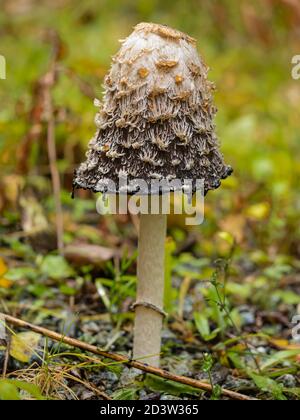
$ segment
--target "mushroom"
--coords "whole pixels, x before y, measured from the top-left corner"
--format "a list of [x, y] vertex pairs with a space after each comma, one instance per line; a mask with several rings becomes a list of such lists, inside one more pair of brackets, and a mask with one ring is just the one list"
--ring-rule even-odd
[[[123, 193], [134, 194], [139, 192], [139, 185], [119, 191], [118, 187], [120, 174], [126, 175], [129, 181], [138, 178], [144, 180], [150, 191], [151, 180], [192, 180], [193, 192], [197, 189], [197, 179], [204, 179], [204, 193], [220, 187], [220, 181], [230, 175], [232, 171], [231, 167], [226, 165], [220, 152], [213, 119], [216, 112], [212, 98], [213, 84], [207, 80], [208, 69], [203, 60], [197, 53], [195, 39], [179, 31], [163, 25], [148, 23], [140, 23], [134, 29], [133, 33], [123, 41], [120, 50], [113, 59], [112, 65], [104, 83], [104, 98], [96, 118], [97, 133], [90, 143], [86, 161], [75, 171], [73, 189], [81, 188], [104, 193]], [[141, 214], [140, 219], [137, 300], [133, 306], [136, 312], [134, 331], [133, 357], [138, 358], [151, 365], [158, 366], [160, 358], [162, 321], [165, 315], [163, 308], [164, 280], [164, 253], [167, 219], [165, 214]], [[156, 193], [164, 193], [159, 189]]]

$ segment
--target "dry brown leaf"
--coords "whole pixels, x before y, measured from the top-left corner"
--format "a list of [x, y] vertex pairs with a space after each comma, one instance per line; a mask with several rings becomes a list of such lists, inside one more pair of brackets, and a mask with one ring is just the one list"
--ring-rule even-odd
[[102, 246], [86, 244], [81, 243], [77, 245], [70, 245], [65, 248], [64, 253], [65, 258], [69, 261], [75, 264], [90, 264], [100, 266], [105, 262], [109, 261], [116, 255], [116, 251], [110, 248], [102, 247]]

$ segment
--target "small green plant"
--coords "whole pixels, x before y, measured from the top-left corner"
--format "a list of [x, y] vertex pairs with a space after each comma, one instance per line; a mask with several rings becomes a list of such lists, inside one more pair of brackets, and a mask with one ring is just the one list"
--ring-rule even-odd
[[96, 285], [99, 294], [107, 310], [109, 311], [118, 318], [119, 316], [119, 308], [126, 298], [135, 296], [136, 275], [127, 274], [131, 267], [135, 262], [137, 258], [137, 251], [130, 256], [127, 255], [127, 250], [125, 250], [121, 259], [114, 262], [107, 262], [106, 267], [107, 277], [96, 278]]
[[222, 392], [222, 388], [218, 385], [214, 385], [212, 375], [212, 369], [214, 365], [214, 360], [211, 354], [204, 354], [203, 357], [202, 368], [203, 372], [207, 373], [209, 378], [210, 383], [212, 388], [212, 393], [210, 399], [213, 400], [219, 400], [221, 396]]

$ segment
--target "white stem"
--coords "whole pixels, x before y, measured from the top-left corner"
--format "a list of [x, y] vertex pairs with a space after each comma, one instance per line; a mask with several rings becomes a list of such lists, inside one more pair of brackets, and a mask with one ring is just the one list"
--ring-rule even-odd
[[[167, 220], [167, 215], [141, 215], [140, 220], [138, 271], [137, 303], [145, 302], [158, 308], [163, 308], [164, 286], [164, 270], [165, 244]], [[161, 335], [163, 316], [158, 312], [148, 307], [137, 305], [136, 310], [134, 333], [134, 342], [133, 355], [134, 359], [139, 358], [143, 362], [155, 367], [159, 366], [161, 346]]]

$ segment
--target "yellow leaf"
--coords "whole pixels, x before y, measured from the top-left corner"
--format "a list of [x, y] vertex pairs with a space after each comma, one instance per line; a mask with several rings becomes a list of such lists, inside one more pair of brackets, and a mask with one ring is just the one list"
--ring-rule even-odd
[[270, 207], [269, 203], [265, 202], [260, 203], [256, 204], [255, 204], [251, 206], [246, 209], [246, 215], [251, 218], [255, 220], [262, 220], [266, 219], [269, 215], [270, 211]]
[[218, 254], [219, 256], [223, 258], [227, 258], [230, 254], [234, 245], [235, 241], [233, 236], [230, 233], [223, 231], [216, 233], [214, 242], [215, 250]]
[[273, 345], [281, 349], [285, 349], [288, 348], [289, 344], [289, 341], [285, 339], [270, 339], [269, 342]]
[[8, 271], [8, 267], [7, 266], [2, 258], [0, 258], [0, 277], [1, 277]]
[[219, 232], [218, 234], [219, 238], [223, 239], [225, 241], [232, 246], [234, 243], [234, 238], [230, 233], [223, 231], [224, 232]]
[[275, 346], [281, 350], [298, 350], [298, 348], [300, 352], [300, 345], [295, 343], [291, 343], [287, 340], [283, 339], [269, 339], [270, 343]]
[[4, 278], [0, 278], [0, 288], [9, 288], [11, 287], [13, 283], [12, 281], [7, 279], [3, 277]]
[[23, 332], [16, 335], [12, 336], [10, 351], [10, 355], [14, 358], [24, 363], [28, 363], [35, 352], [38, 346], [41, 335], [33, 332]]

